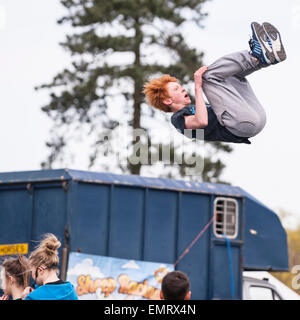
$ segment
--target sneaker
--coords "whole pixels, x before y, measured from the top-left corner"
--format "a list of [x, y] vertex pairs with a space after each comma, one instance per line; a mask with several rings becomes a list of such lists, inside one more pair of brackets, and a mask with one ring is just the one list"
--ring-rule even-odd
[[276, 60], [275, 63], [281, 62], [285, 60], [286, 59], [286, 55], [285, 50], [282, 43], [280, 34], [279, 32], [274, 26], [267, 22], [264, 22], [262, 25], [263, 28], [268, 37], [270, 42], [271, 42], [271, 46]]
[[273, 64], [275, 61], [275, 56], [271, 47], [268, 41], [268, 37], [264, 30], [264, 29], [261, 25], [256, 22], [252, 22], [251, 24], [252, 34], [252, 39], [250, 39], [249, 43], [251, 51], [251, 55], [259, 60], [260, 64], [265, 65]]

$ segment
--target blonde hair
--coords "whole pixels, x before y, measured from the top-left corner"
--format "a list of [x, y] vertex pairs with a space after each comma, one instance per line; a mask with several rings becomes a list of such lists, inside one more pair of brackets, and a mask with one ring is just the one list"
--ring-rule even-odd
[[164, 104], [162, 100], [169, 98], [169, 95], [167, 89], [167, 84], [170, 82], [179, 82], [176, 78], [169, 75], [164, 75], [159, 78], [153, 79], [148, 82], [145, 83], [143, 93], [144, 93], [149, 104], [158, 109], [165, 112], [171, 112], [170, 107]]
[[38, 266], [44, 265], [48, 268], [57, 268], [59, 264], [58, 249], [61, 245], [61, 243], [57, 238], [56, 236], [50, 233], [44, 235], [44, 238], [33, 252], [30, 254], [29, 259], [31, 265], [35, 267], [40, 267]]
[[22, 255], [18, 255], [17, 257], [6, 258], [2, 264], [3, 269], [4, 267], [5, 275], [6, 277], [10, 276], [14, 278], [16, 280], [16, 284], [21, 287], [26, 287], [29, 285], [30, 275], [29, 261], [26, 257]]

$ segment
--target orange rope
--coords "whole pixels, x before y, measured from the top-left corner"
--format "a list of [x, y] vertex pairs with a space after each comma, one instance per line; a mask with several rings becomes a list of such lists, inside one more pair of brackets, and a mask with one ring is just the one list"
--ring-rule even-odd
[[213, 222], [215, 218], [215, 213], [209, 222], [208, 222], [195, 238], [184, 251], [176, 261], [173, 265], [174, 269], [179, 262], [189, 251], [199, 239], [204, 233]]

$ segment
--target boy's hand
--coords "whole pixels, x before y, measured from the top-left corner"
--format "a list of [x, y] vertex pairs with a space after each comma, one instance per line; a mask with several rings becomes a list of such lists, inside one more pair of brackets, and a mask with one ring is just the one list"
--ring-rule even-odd
[[194, 78], [195, 86], [196, 88], [201, 87], [202, 87], [202, 76], [204, 72], [207, 72], [205, 71], [209, 68], [207, 66], [203, 66], [197, 70], [194, 74]]

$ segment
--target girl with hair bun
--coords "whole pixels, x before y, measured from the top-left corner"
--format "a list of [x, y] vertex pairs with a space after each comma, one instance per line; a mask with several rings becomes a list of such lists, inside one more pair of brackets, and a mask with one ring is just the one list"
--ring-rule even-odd
[[1, 279], [2, 287], [4, 294], [0, 299], [1, 300], [8, 300], [8, 296], [12, 296], [13, 300], [21, 300], [24, 289], [29, 285], [30, 276], [29, 263], [27, 258], [21, 254], [16, 257], [12, 257], [5, 259], [2, 264], [1, 273]]
[[28, 287], [24, 292], [25, 300], [77, 300], [78, 298], [73, 285], [69, 282], [60, 280], [58, 276], [58, 267], [59, 265], [58, 248], [62, 245], [55, 235], [51, 234], [45, 234], [43, 239], [34, 251], [30, 254], [29, 259], [31, 273], [33, 278], [38, 286], [34, 291], [33, 289]]

